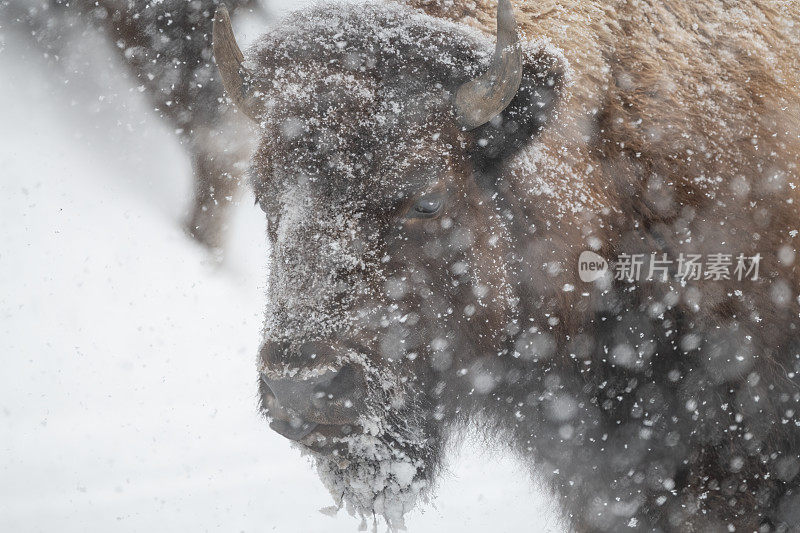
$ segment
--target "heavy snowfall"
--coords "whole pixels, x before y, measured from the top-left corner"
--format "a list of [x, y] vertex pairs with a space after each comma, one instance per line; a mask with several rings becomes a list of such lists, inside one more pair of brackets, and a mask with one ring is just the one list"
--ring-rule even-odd
[[435, 0], [297, 2], [261, 0], [95, 0], [0, 0], [0, 96], [6, 104], [0, 139], [0, 338], [0, 531], [491, 531], [795, 532], [800, 525], [800, 301], [797, 257], [800, 137], [800, 7], [781, 0], [625, 0], [556, 2]]
[[[221, 264], [180, 230], [190, 204], [192, 184], [189, 164], [173, 133], [161, 122], [97, 34], [73, 45], [57, 69], [16, 32], [0, 32], [0, 97], [5, 104], [0, 147], [0, 337], [0, 531], [211, 531], [350, 532], [364, 526], [362, 519], [337, 510], [308, 459], [269, 428], [257, 411], [255, 363], [263, 317], [267, 249], [264, 217], [247, 192], [237, 202]], [[433, 499], [406, 516], [409, 531], [561, 531], [558, 518], [547, 498], [513, 457], [473, 434], [450, 445], [446, 470]], [[246, 42], [265, 30], [257, 21], [245, 20], [240, 37]], [[299, 2], [270, 2], [274, 16], [301, 6]]]

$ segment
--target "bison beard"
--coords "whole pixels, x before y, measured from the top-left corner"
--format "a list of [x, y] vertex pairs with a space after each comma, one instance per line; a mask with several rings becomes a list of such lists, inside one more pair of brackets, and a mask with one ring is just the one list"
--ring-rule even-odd
[[[361, 431], [352, 435], [332, 439], [340, 447], [338, 453], [321, 455], [309, 452], [314, 457], [319, 475], [339, 506], [345, 505], [349, 511], [364, 517], [382, 515], [391, 528], [402, 528], [405, 514], [424, 497], [438, 468], [441, 445], [438, 429], [430, 417], [423, 415], [429, 411], [418, 404], [423, 401], [416, 392], [407, 385], [400, 383], [396, 376], [391, 376], [372, 368], [366, 413], [361, 417]], [[392, 409], [393, 405], [403, 405]]]

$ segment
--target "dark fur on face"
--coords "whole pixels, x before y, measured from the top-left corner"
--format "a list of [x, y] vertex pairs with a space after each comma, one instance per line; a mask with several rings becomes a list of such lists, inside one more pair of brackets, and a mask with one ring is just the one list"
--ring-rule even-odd
[[[524, 88], [506, 112], [516, 120], [493, 123], [469, 135], [458, 128], [451, 107], [452, 93], [486, 63], [492, 45], [475, 33], [404, 10], [362, 6], [357, 10], [325, 8], [299, 15], [257, 46], [255, 63], [266, 96], [262, 140], [253, 165], [253, 182], [258, 199], [268, 216], [273, 250], [266, 338], [295, 347], [311, 341], [333, 341], [346, 347], [335, 356], [365, 369], [371, 385], [359, 434], [349, 436], [334, 458], [319, 458], [320, 469], [335, 495], [350, 501], [361, 513], [377, 510], [396, 523], [434, 476], [441, 455], [443, 418], [452, 416], [441, 397], [451, 392], [445, 380], [479, 355], [502, 349], [505, 325], [517, 314], [517, 304], [503, 258], [510, 252], [509, 225], [487, 187], [471, 177], [474, 169], [494, 167], [511, 154], [513, 140], [532, 136], [549, 118], [562, 77], [555, 59], [536, 46], [529, 48]], [[445, 205], [435, 218], [409, 218], [406, 213], [425, 195], [436, 195]], [[285, 368], [301, 368], [308, 363], [291, 357], [292, 349], [287, 347]], [[378, 480], [379, 490], [352, 489], [367, 477]], [[267, 364], [269, 373], [281, 364], [273, 359]], [[400, 479], [385, 469], [402, 468]], [[536, 105], [536, 113], [523, 114], [525, 108]], [[401, 505], [382, 503], [383, 498], [397, 500]]]
[[[655, 106], [638, 108], [628, 86], [652, 73], [602, 69], [597, 74], [616, 71], [619, 85], [608, 85], [608, 101], [579, 120], [560, 115], [579, 98], [568, 99], [564, 59], [547, 44], [527, 44], [523, 87], [502, 116], [470, 133], [459, 130], [451, 106], [454, 89], [484, 69], [492, 47], [484, 38], [462, 27], [397, 6], [322, 8], [296, 15], [257, 45], [252, 63], [265, 103], [261, 142], [252, 167], [253, 188], [269, 219], [272, 255], [265, 339], [282, 347], [281, 356], [262, 357], [262, 373], [272, 380], [314, 374], [320, 367], [349, 365], [363, 373], [367, 386], [360, 417], [345, 433], [329, 437], [336, 451], [316, 457], [323, 479], [334, 494], [365, 514], [376, 511], [395, 524], [435, 478], [445, 437], [458, 423], [477, 420], [537, 462], [536, 471], [549, 482], [576, 531], [643, 531], [790, 530], [799, 526], [800, 396], [795, 292], [797, 274], [779, 237], [792, 227], [796, 208], [767, 209], [781, 193], [796, 199], [795, 189], [762, 183], [752, 188], [681, 181], [681, 176], [732, 171], [737, 166], [754, 175], [767, 162], [786, 180], [796, 184], [796, 168], [745, 143], [716, 157], [678, 159], [690, 146], [664, 122], [658, 139], [626, 129], [640, 118], [658, 115]], [[591, 285], [577, 280], [577, 256], [587, 248], [602, 254], [730, 251], [765, 254], [761, 279], [748, 285], [648, 281], [636, 286], [607, 277]], [[420, 198], [442, 199], [442, 210], [430, 219], [414, 215]], [[317, 342], [336, 348], [313, 361], [303, 356], [303, 346]], [[759, 139], [792, 124], [763, 115]], [[272, 415], [270, 387], [262, 386], [265, 413]]]

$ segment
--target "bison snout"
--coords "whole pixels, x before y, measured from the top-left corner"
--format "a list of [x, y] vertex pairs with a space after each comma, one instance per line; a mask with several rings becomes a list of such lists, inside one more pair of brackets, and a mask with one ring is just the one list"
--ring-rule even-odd
[[[356, 365], [346, 364], [337, 368], [325, 362], [321, 365], [304, 365], [293, 370], [284, 366], [280, 372], [265, 369], [261, 375], [261, 394], [262, 405], [267, 415], [272, 419], [271, 428], [291, 440], [301, 440], [313, 432], [328, 429], [332, 426], [347, 426], [346, 431], [350, 431], [362, 410], [366, 388], [366, 384], [363, 373]], [[264, 348], [269, 351], [274, 347]]]

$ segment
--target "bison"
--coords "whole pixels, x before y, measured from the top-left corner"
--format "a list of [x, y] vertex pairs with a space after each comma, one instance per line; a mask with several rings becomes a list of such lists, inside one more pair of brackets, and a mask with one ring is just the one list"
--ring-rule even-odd
[[[259, 362], [261, 407], [272, 427], [314, 457], [322, 480], [340, 503], [364, 515], [378, 513], [394, 526], [437, 479], [445, 441], [470, 424], [511, 448], [551, 490], [573, 531], [800, 531], [800, 354], [797, 245], [800, 216], [800, 7], [776, 0], [530, 1], [513, 8], [508, 0], [411, 0], [316, 7], [295, 14], [255, 43], [246, 60], [236, 44], [224, 7], [214, 20], [214, 54], [228, 96], [258, 126], [260, 138], [250, 169], [252, 188], [267, 217], [270, 248], [269, 301]], [[580, 255], [594, 260], [597, 272], [582, 281]], [[700, 258], [701, 271], [686, 270], [687, 260]]]
[[[222, 86], [212, 62], [211, 27], [218, 0], [168, 0], [155, 2], [148, 0], [47, 0], [25, 4], [24, 0], [11, 0], [0, 4], [0, 23], [22, 29], [46, 56], [57, 60], [63, 55], [70, 33], [86, 31], [87, 24], [96, 27], [114, 44], [113, 49], [151, 105], [176, 134], [190, 156], [195, 180], [194, 198], [186, 224], [188, 233], [216, 254], [222, 249], [228, 207], [237, 195], [238, 185], [252, 148], [248, 123], [235, 114], [226, 112]], [[232, 11], [254, 10], [264, 12], [254, 0], [229, 0]]]

